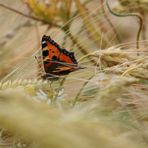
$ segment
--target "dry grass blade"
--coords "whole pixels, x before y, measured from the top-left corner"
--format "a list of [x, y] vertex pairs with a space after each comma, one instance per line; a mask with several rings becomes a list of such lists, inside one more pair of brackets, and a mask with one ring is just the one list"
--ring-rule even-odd
[[107, 41], [98, 31], [99, 27], [98, 29], [96, 29], [91, 21], [92, 19], [90, 15], [87, 13], [89, 13], [85, 7], [79, 0], [75, 0], [75, 2], [77, 6], [79, 12], [81, 16], [83, 21], [84, 21], [84, 25], [90, 36], [97, 45], [99, 48], [100, 46], [100, 42], [102, 42], [102, 48], [105, 47], [106, 47]]

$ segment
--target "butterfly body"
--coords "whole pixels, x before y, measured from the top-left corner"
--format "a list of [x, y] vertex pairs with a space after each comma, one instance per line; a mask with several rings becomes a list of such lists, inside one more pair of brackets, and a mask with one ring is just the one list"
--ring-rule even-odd
[[78, 67], [78, 63], [75, 57], [73, 52], [70, 52], [65, 49], [61, 48], [57, 43], [48, 36], [44, 35], [42, 38], [42, 52], [43, 62], [45, 73], [45, 75], [43, 77], [44, 79], [57, 78], [62, 75], [66, 75], [76, 70], [80, 69], [80, 67]]

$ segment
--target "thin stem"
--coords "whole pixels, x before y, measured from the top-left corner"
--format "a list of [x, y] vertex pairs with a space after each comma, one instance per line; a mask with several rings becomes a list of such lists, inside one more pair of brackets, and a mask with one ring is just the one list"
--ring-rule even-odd
[[119, 14], [113, 11], [112, 10], [109, 5], [108, 0], [106, 0], [106, 3], [107, 7], [111, 14], [112, 14], [119, 17], [135, 16], [136, 17], [139, 19], [139, 25], [140, 23], [139, 27], [136, 40], [137, 49], [139, 49], [139, 41], [141, 33], [143, 26], [143, 17], [139, 14], [135, 13], [131, 13]]
[[7, 6], [1, 3], [0, 2], [0, 6], [6, 9], [21, 15], [27, 18], [32, 19], [36, 21], [39, 21], [45, 24], [49, 24], [50, 23], [51, 26], [54, 26], [59, 28], [62, 27], [58, 25], [51, 22], [51, 23], [45, 20], [39, 18], [26, 14], [24, 14], [24, 13], [17, 10], [13, 8]]
[[142, 39], [145, 40], [146, 40], [146, 23], [145, 25], [146, 21], [146, 15], [144, 11], [142, 10], [140, 10], [140, 12], [143, 17], [143, 23], [144, 21], [143, 25], [142, 34]]
[[73, 102], [72, 103], [73, 108], [74, 107], [78, 100], [80, 95], [81, 95], [82, 92], [84, 88], [95, 75], [93, 75], [89, 78], [88, 79], [83, 85], [80, 89], [75, 98]]
[[[84, 55], [87, 55], [88, 53], [85, 49], [85, 48], [80, 45], [75, 37], [69, 32], [68, 36], [69, 36], [73, 43], [74, 44], [78, 45], [77, 46]], [[95, 60], [90, 58], [90, 61], [95, 65], [96, 65], [96, 61]]]
[[25, 14], [13, 8], [12, 8], [0, 3], [0, 6], [14, 12], [28, 18], [38, 21], [44, 21], [36, 17]]
[[119, 35], [113, 24], [107, 15], [105, 10], [103, 2], [105, 1], [103, 0], [101, 0], [102, 7], [100, 8], [102, 8], [102, 12], [103, 12], [105, 18], [111, 27], [116, 36], [117, 39], [120, 44], [121, 42], [121, 40]]

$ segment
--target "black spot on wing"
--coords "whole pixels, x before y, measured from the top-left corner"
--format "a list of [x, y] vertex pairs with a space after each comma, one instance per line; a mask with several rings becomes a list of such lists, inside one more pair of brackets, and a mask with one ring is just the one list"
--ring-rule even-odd
[[43, 54], [44, 57], [48, 56], [49, 52], [48, 50], [43, 50], [42, 54]]
[[49, 64], [49, 61], [44, 61], [45, 66], [47, 64]]
[[55, 56], [53, 56], [52, 59], [54, 61], [58, 60], [59, 59]]

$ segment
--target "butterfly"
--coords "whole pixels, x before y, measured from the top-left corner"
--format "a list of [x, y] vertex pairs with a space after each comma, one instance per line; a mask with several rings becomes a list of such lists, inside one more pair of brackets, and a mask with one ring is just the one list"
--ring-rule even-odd
[[81, 69], [82, 68], [78, 66], [78, 63], [74, 55], [74, 52], [70, 52], [65, 49], [60, 47], [54, 40], [52, 40], [50, 36], [43, 35], [41, 43], [42, 45], [42, 56], [43, 66], [45, 73], [42, 77], [44, 79], [60, 78], [59, 77], [59, 76], [66, 75], [70, 73], [79, 69]]

